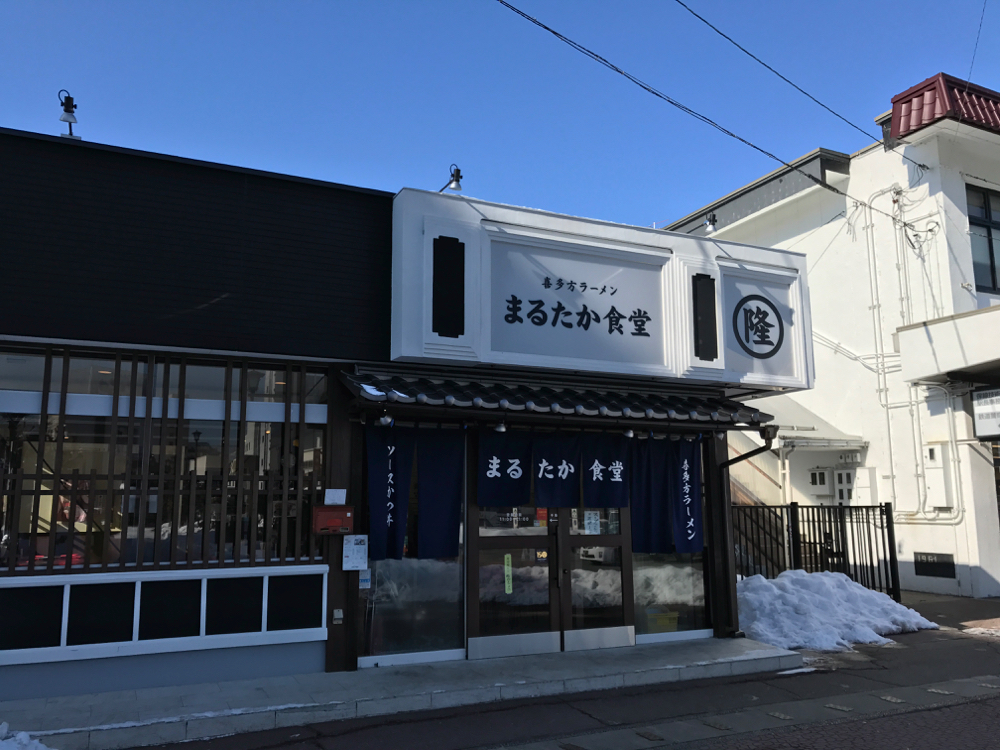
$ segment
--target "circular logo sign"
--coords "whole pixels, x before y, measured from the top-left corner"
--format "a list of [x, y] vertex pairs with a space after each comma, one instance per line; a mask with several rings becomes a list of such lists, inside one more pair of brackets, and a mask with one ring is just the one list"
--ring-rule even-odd
[[775, 305], [768, 299], [760, 295], [747, 295], [737, 305], [733, 314], [733, 329], [740, 347], [753, 358], [764, 359], [774, 356], [782, 346], [784, 331], [782, 318]]

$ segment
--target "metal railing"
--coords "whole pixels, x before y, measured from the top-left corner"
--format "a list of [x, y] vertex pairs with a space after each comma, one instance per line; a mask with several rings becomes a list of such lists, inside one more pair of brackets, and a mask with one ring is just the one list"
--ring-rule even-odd
[[871, 506], [802, 506], [792, 502], [789, 506], [736, 505], [732, 507], [737, 571], [742, 576], [761, 575], [771, 579], [786, 569], [800, 569], [810, 572], [830, 571], [844, 573], [856, 582], [870, 589], [885, 593], [900, 601], [900, 585], [891, 504]]

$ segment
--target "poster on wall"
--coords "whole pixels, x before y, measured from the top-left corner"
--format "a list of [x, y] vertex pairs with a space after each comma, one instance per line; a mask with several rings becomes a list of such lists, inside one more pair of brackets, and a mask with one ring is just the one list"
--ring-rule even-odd
[[362, 571], [368, 568], [368, 535], [344, 535], [343, 549], [342, 570], [347, 571]]
[[992, 439], [1000, 437], [1000, 389], [994, 388], [976, 390], [972, 394], [973, 415], [975, 436], [980, 439]]

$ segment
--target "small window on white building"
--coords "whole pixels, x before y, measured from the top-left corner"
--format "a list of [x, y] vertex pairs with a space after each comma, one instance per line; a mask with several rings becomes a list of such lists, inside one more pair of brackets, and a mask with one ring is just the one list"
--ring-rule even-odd
[[1000, 268], [997, 263], [1000, 252], [1000, 193], [967, 185], [967, 199], [969, 223], [969, 232], [971, 241], [975, 282], [978, 290], [993, 293], [1000, 292]]

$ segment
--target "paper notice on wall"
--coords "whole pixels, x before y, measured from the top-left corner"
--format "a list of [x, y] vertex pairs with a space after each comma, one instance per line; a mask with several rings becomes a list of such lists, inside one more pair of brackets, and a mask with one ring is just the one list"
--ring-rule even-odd
[[584, 510], [584, 531], [585, 535], [600, 535], [600, 511], [596, 510]]
[[512, 558], [511, 554], [504, 554], [504, 584], [505, 594], [512, 594], [513, 590], [512, 579]]
[[344, 571], [355, 570], [362, 571], [368, 568], [368, 535], [344, 535], [342, 568]]
[[365, 569], [360, 571], [359, 578], [359, 589], [371, 589], [371, 569]]
[[346, 505], [346, 489], [326, 489], [324, 493], [324, 505]]

